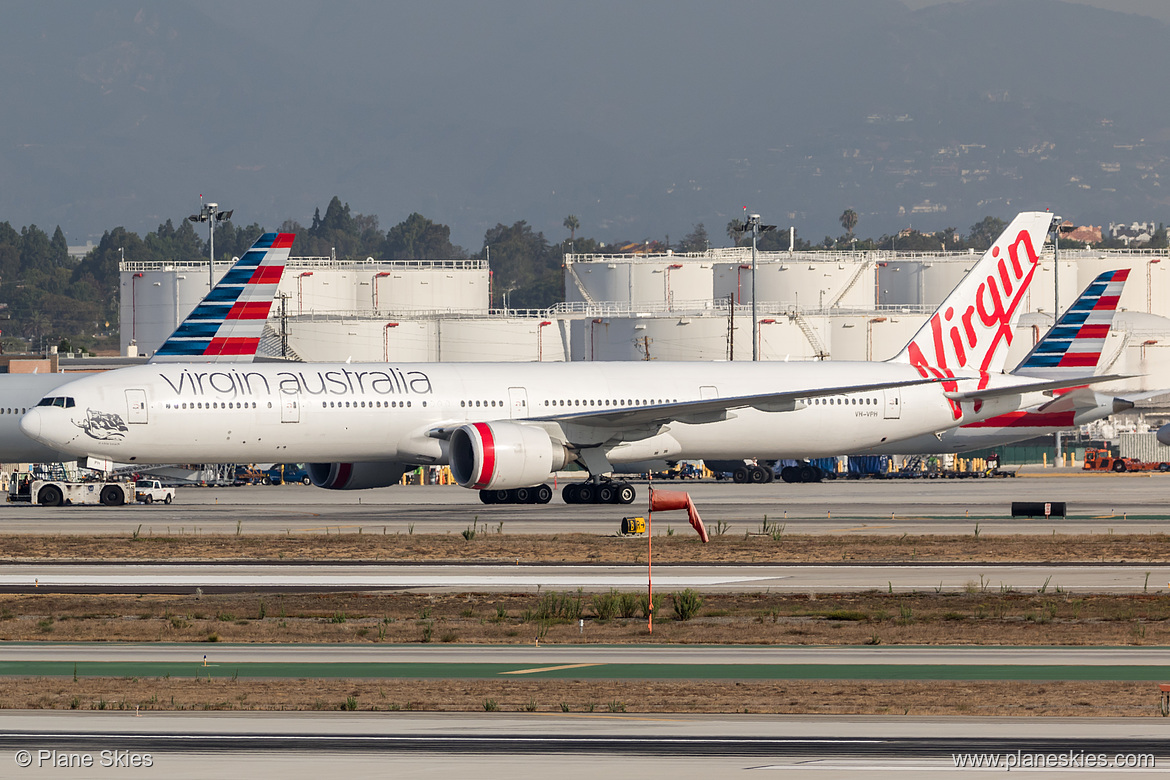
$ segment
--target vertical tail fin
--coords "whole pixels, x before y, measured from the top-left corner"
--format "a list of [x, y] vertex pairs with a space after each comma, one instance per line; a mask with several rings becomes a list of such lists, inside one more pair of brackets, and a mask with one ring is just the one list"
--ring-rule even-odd
[[209, 362], [250, 362], [255, 356], [276, 290], [283, 272], [295, 235], [290, 233], [266, 233], [259, 238], [162, 345], [149, 362], [190, 362], [202, 360]]
[[1022, 311], [1022, 302], [1032, 280], [1042, 247], [1053, 217], [1049, 212], [1022, 212], [1017, 216], [905, 347], [892, 361], [911, 364], [935, 376], [952, 376], [956, 369], [996, 374], [1003, 370], [1014, 327]]
[[1050, 378], [1062, 378], [1066, 376], [1080, 376], [1098, 365], [1104, 344], [1111, 328], [1119, 299], [1131, 269], [1121, 269], [1102, 273], [1090, 283], [1077, 299], [1012, 372], [1021, 375]]

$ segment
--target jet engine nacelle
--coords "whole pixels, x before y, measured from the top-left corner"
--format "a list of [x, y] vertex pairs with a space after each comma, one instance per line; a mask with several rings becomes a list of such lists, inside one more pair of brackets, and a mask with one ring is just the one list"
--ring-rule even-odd
[[501, 490], [531, 486], [543, 483], [552, 472], [563, 467], [568, 462], [568, 454], [563, 447], [554, 443], [542, 428], [506, 422], [480, 423], [462, 425], [454, 431], [450, 440], [450, 468], [455, 481], [462, 487], [473, 489], [496, 489]]
[[335, 463], [307, 463], [306, 467], [312, 484], [318, 487], [334, 490], [356, 490], [391, 486], [398, 483], [407, 469], [407, 464], [386, 461], [380, 462]]

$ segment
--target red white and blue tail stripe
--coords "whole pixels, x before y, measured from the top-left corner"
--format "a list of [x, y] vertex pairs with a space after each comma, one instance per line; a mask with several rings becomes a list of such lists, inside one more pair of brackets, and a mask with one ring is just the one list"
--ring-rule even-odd
[[250, 362], [255, 356], [295, 235], [291, 233], [266, 233], [259, 238], [157, 351], [149, 362]]
[[1129, 268], [1101, 273], [1083, 292], [1051, 329], [1033, 348], [1012, 373], [1020, 375], [1055, 378], [1070, 375], [1084, 374], [1086, 368], [1091, 371], [1099, 362], [1105, 341], [1109, 334], [1123, 288], [1129, 274]]

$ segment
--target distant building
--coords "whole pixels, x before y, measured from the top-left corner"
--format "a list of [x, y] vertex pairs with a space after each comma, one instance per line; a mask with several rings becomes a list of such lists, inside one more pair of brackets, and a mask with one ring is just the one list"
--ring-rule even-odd
[[1112, 239], [1124, 241], [1128, 244], [1144, 244], [1149, 242], [1157, 230], [1157, 223], [1153, 222], [1134, 222], [1127, 225], [1123, 223], [1109, 223], [1109, 234]]
[[[1101, 226], [1093, 226], [1089, 225], [1081, 226], [1072, 226], [1065, 223], [1061, 235], [1062, 239], [1081, 242], [1088, 244], [1098, 244], [1102, 242], [1102, 230]], [[1066, 229], [1070, 227], [1074, 227], [1070, 232]]]

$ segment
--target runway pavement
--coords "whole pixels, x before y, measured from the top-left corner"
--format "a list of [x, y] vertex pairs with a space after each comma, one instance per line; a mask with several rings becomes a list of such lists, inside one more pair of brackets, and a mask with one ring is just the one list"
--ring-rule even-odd
[[[61, 776], [190, 778], [280, 775], [288, 780], [334, 776], [350, 778], [476, 777], [491, 780], [552, 775], [569, 780], [599, 777], [669, 777], [681, 780], [729, 776], [819, 778], [892, 778], [909, 770], [925, 777], [955, 770], [956, 755], [1031, 756], [1105, 757], [1107, 761], [1155, 763], [1155, 768], [1086, 772], [1094, 777], [1165, 776], [1170, 763], [1165, 721], [1158, 719], [976, 719], [884, 717], [842, 717], [532, 714], [445, 715], [330, 713], [152, 713], [142, 717], [121, 713], [34, 712], [0, 714], [0, 774], [7, 777]], [[91, 755], [93, 770], [51, 770], [43, 762]], [[150, 761], [148, 767], [102, 769], [103, 750], [124, 760]], [[1027, 771], [1028, 777], [1066, 777], [1071, 770]], [[1012, 777], [1012, 772], [975, 769], [980, 777]]]
[[[131, 593], [263, 592], [395, 591], [437, 593], [464, 592], [536, 592], [543, 590], [580, 590], [591, 593], [647, 587], [647, 567], [638, 565], [382, 564], [289, 564], [268, 562], [260, 564], [169, 562], [152, 564], [35, 562], [0, 566], [0, 593], [68, 592]], [[745, 592], [828, 593], [876, 590], [884, 592], [934, 592], [1163, 593], [1170, 589], [1170, 565], [1132, 564], [992, 564], [966, 563], [918, 565], [796, 564], [654, 565], [653, 587], [664, 590], [693, 588], [708, 592]]]
[[[810, 484], [737, 485], [725, 482], [660, 482], [658, 488], [690, 492], [707, 524], [728, 523], [732, 534], [759, 528], [762, 519], [784, 523], [790, 533], [969, 534], [978, 522], [982, 534], [1023, 533], [1159, 533], [1170, 529], [1170, 474], [1113, 475], [1051, 470], [1013, 479], [954, 480], [838, 481]], [[364, 491], [331, 491], [301, 486], [181, 489], [174, 505], [45, 508], [23, 505], [0, 506], [0, 532], [39, 534], [131, 533], [141, 526], [143, 533], [163, 534], [194, 533], [459, 533], [477, 521], [494, 529], [502, 522], [507, 533], [616, 533], [624, 516], [646, 514], [646, 484], [640, 483], [638, 500], [632, 505], [568, 506], [557, 496], [550, 505], [490, 506], [480, 503], [475, 492], [452, 486], [402, 486]], [[1011, 501], [1067, 502], [1070, 517], [1045, 520], [1010, 517]], [[686, 519], [678, 514], [660, 514], [661, 523], [685, 530]]]

